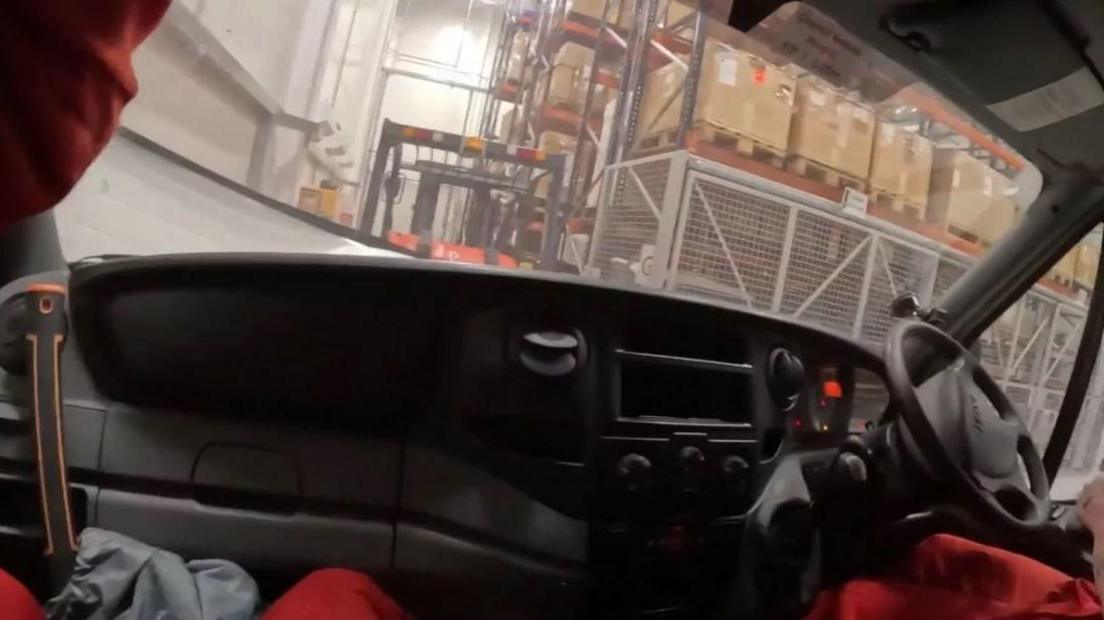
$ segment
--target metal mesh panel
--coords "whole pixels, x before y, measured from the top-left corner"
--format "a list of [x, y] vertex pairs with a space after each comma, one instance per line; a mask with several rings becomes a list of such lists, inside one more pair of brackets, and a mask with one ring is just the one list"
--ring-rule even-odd
[[826, 328], [850, 335], [856, 320], [866, 267], [867, 253], [871, 251], [872, 236], [868, 231], [810, 212], [799, 212], [791, 254], [785, 278], [781, 312], [811, 320]]
[[1081, 335], [1081, 327], [1084, 320], [1083, 316], [1069, 308], [1064, 306], [1058, 310], [1053, 337], [1046, 359], [1045, 371], [1048, 373], [1045, 384], [1047, 388], [1055, 390], [1064, 390], [1067, 386]]
[[767, 200], [746, 191], [694, 177], [688, 185], [689, 199], [677, 265], [676, 287], [685, 290], [687, 286], [709, 287], [723, 297], [746, 303], [760, 309], [770, 309], [782, 255], [787, 222], [790, 206], [785, 202]]
[[876, 241], [873, 272], [864, 311], [861, 332], [862, 339], [875, 344], [883, 342], [886, 334], [897, 319], [890, 314], [890, 306], [893, 300], [902, 293], [921, 291], [933, 275], [938, 259], [934, 254], [880, 236]]
[[941, 257], [939, 262], [932, 294], [932, 299], [937, 300], [965, 273], [968, 267], [963, 264], [946, 257]]
[[671, 202], [663, 197], [671, 164], [669, 159], [641, 163], [612, 170], [606, 180], [610, 185], [610, 198], [601, 211], [598, 235], [593, 246], [591, 265], [604, 278], [616, 277], [616, 269], [612, 266], [613, 259], [621, 259], [631, 264], [640, 262], [648, 252], [644, 246], [655, 246], [659, 223], [658, 218], [629, 172], [629, 168], [636, 174], [652, 202], [659, 209]]
[[[1031, 388], [1027, 386], [1005, 385], [1004, 390], [1009, 399], [1021, 414], [1026, 414], [1031, 394]], [[1025, 419], [1025, 421], [1030, 425], [1030, 421]]]
[[[1016, 338], [1014, 350], [1010, 350], [1010, 354], [1014, 355], [1014, 359], [1007, 360], [1010, 367], [1009, 377], [1015, 381], [1036, 383], [1042, 371], [1042, 362], [1056, 306], [1054, 302], [1033, 293], [1029, 293], [1016, 305], [1020, 310], [1018, 338]], [[1013, 327], [1012, 333], [1007, 333], [1007, 341], [1011, 344], [1015, 331]]]

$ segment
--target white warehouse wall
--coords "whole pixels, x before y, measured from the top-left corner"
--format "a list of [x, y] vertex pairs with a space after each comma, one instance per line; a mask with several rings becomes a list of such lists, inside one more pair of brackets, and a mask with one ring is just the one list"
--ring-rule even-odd
[[248, 173], [253, 146], [260, 121], [260, 110], [239, 90], [233, 87], [212, 63], [184, 37], [171, 28], [159, 27], [136, 51], [133, 62], [138, 82], [138, 95], [124, 108], [121, 120], [122, 124], [188, 159], [238, 182], [244, 183]]
[[68, 261], [103, 254], [159, 254], [163, 253], [248, 251], [375, 255], [389, 254], [329, 233], [289, 216], [187, 169], [121, 136], [117, 136], [55, 210], [63, 254]]

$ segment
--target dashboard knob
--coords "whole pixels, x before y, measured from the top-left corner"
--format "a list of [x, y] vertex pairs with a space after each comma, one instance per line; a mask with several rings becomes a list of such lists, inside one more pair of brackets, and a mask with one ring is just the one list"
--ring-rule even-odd
[[680, 450], [679, 459], [684, 473], [691, 474], [700, 471], [705, 464], [706, 458], [702, 450], [697, 447], [691, 446], [685, 446]]
[[721, 462], [721, 472], [726, 478], [743, 480], [750, 468], [746, 460], [739, 456], [735, 455], [729, 455]]
[[652, 462], [642, 454], [630, 453], [621, 457], [616, 466], [615, 474], [627, 491], [634, 493], [642, 490], [650, 486], [651, 480]]
[[742, 495], [746, 492], [748, 484], [748, 475], [750, 471], [750, 467], [746, 460], [739, 456], [735, 455], [731, 455], [724, 458], [720, 466], [720, 472], [728, 487], [729, 491], [736, 495]]
[[767, 373], [768, 387], [771, 395], [777, 406], [785, 411], [790, 409], [796, 404], [806, 380], [804, 365], [798, 356], [785, 348], [778, 348], [771, 352], [768, 361]]

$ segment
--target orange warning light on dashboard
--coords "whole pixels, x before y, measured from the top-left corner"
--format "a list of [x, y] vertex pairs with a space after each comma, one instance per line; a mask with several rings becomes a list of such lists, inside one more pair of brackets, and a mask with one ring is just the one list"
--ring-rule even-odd
[[843, 389], [841, 384], [835, 380], [825, 380], [822, 384], [823, 395], [828, 398], [839, 399], [843, 397]]

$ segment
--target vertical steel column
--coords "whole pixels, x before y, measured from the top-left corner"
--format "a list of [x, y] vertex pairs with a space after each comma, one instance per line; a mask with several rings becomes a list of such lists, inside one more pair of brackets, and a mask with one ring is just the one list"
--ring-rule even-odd
[[[580, 172], [584, 142], [590, 141], [590, 133], [587, 128], [593, 103], [603, 44], [606, 39], [609, 14], [613, 0], [606, 0], [597, 34], [586, 93], [576, 133], [576, 154], [573, 159], [568, 190], [565, 202], [572, 205], [576, 198], [576, 189]], [[596, 154], [598, 145], [591, 141]], [[585, 203], [585, 194], [581, 199]]]
[[676, 140], [677, 148], [685, 149], [688, 135], [691, 130], [696, 110], [699, 83], [704, 56], [707, 16], [705, 12], [699, 9], [695, 15], [694, 41], [691, 55], [688, 65], [684, 86], [682, 106]]
[[[491, 137], [497, 115], [499, 89], [503, 81], [503, 73], [502, 68], [508, 64], [508, 55], [506, 51], [511, 47], [516, 28], [511, 17], [509, 8], [504, 5], [502, 18], [499, 28], [499, 40], [492, 62], [488, 88], [490, 94], [485, 101], [479, 131], [479, 135], [487, 138]], [[497, 136], [497, 140], [504, 141], [509, 137]]]
[[558, 261], [557, 257], [560, 239], [560, 213], [561, 208], [560, 199], [564, 183], [566, 155], [561, 154], [548, 156], [549, 169], [551, 177], [548, 198], [546, 202], [540, 261], [540, 267], [544, 270], [555, 270]]
[[630, 48], [626, 53], [627, 62], [632, 64], [628, 67], [628, 81], [622, 81], [622, 95], [618, 105], [618, 124], [611, 135], [610, 148], [611, 162], [623, 160], [627, 149], [631, 146], [635, 136], [636, 125], [639, 120], [639, 109], [647, 68], [647, 53], [652, 27], [656, 19], [659, 0], [638, 0], [636, 17], [637, 22], [634, 26], [633, 39], [630, 43]]
[[379, 204], [379, 197], [388, 158], [393, 147], [396, 127], [390, 120], [384, 119], [380, 132], [381, 139], [375, 155], [363, 206], [359, 234], [366, 237], [372, 236]]

